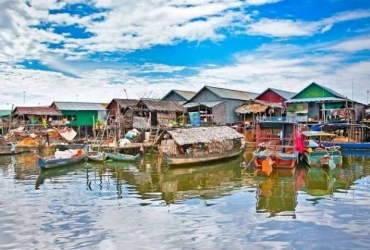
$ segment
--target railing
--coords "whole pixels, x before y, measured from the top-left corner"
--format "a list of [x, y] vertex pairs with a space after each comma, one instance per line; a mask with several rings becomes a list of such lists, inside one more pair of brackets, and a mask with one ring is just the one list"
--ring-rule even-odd
[[259, 117], [256, 119], [258, 123], [259, 122], [298, 122], [298, 121], [295, 116], [288, 116], [284, 117]]

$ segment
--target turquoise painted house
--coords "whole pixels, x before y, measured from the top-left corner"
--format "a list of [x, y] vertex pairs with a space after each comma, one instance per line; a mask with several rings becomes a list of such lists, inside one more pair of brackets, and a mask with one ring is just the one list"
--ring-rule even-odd
[[340, 121], [346, 120], [359, 121], [362, 119], [362, 111], [364, 108], [364, 104], [359, 103], [349, 99], [345, 96], [331, 89], [313, 82], [286, 102], [286, 107], [287, 117], [292, 116], [299, 122]]
[[70, 125], [74, 127], [79, 126], [93, 126], [97, 119], [101, 121], [105, 121], [107, 114], [106, 104], [98, 103], [76, 102], [54, 102], [50, 105], [55, 108], [62, 113], [62, 118], [65, 123]]

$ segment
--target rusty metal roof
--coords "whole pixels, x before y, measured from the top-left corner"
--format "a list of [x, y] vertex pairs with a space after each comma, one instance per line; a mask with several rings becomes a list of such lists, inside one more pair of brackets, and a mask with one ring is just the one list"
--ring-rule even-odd
[[60, 116], [62, 115], [59, 111], [52, 107], [48, 106], [34, 106], [32, 107], [16, 107], [13, 111], [13, 115], [39, 115], [44, 116], [42, 115], [56, 116]]
[[179, 102], [173, 101], [165, 101], [157, 99], [141, 99], [138, 103], [136, 108], [134, 109], [136, 110], [140, 110], [139, 106], [142, 105], [146, 106], [146, 109], [152, 111], [169, 111], [182, 112], [186, 112], [186, 110]]

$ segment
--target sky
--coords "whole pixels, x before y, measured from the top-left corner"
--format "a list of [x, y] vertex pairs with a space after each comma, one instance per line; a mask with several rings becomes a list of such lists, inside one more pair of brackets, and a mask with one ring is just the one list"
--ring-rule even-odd
[[114, 98], [161, 98], [172, 89], [198, 91], [205, 85], [260, 93], [270, 87], [294, 92], [298, 92], [313, 82], [323, 85], [364, 104], [369, 101], [370, 79], [370, 1], [364, 0], [147, 0], [0, 0], [0, 109], [8, 109], [12, 106], [39, 106], [50, 105], [53, 101], [96, 102], [108, 103]]

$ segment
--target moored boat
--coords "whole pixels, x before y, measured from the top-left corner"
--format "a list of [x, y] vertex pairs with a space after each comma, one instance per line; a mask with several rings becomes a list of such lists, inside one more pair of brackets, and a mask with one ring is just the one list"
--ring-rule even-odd
[[298, 125], [296, 122], [290, 121], [286, 121], [283, 119], [268, 119], [266, 120], [258, 120], [256, 124], [256, 149], [253, 155], [254, 162], [257, 167], [270, 168], [293, 168], [297, 160], [298, 154], [297, 144]]
[[[303, 131], [302, 133], [305, 144], [305, 149], [306, 147], [305, 153], [308, 154], [309, 165], [312, 167], [319, 167], [328, 166], [332, 168], [338, 167], [342, 165], [342, 155], [340, 150], [340, 146], [327, 146], [326, 148], [322, 141], [330, 140], [336, 136], [335, 134], [325, 132], [321, 131]], [[316, 140], [319, 143], [315, 143]]]
[[90, 161], [99, 162], [104, 162], [107, 158], [107, 154], [105, 152], [93, 151], [88, 151], [87, 157]]
[[328, 166], [332, 168], [342, 165], [342, 156], [340, 151], [340, 147], [324, 147], [320, 144], [316, 144], [314, 147], [310, 147], [309, 143], [317, 139], [321, 142], [322, 138], [333, 137], [336, 135], [320, 131], [300, 131], [298, 123], [289, 121], [279, 120], [268, 120], [266, 121], [258, 121], [256, 124], [256, 143], [257, 145], [254, 154], [254, 162], [257, 167], [261, 167], [268, 172], [271, 172], [272, 168], [293, 168], [296, 164], [301, 166], [310, 167], [317, 167]]
[[140, 154], [134, 155], [125, 154], [121, 153], [117, 153], [113, 152], [114, 153], [106, 153], [107, 157], [108, 158], [117, 161], [135, 161], [139, 159], [140, 158]]
[[167, 131], [166, 139], [162, 140], [159, 149], [160, 153], [163, 158], [165, 163], [171, 166], [185, 165], [201, 163], [232, 158], [240, 155], [244, 150], [242, 143], [243, 135], [239, 133], [234, 129], [227, 126], [216, 126], [212, 127], [182, 128]]
[[83, 147], [85, 148], [75, 150], [57, 151], [56, 151], [54, 156], [46, 157], [42, 157], [38, 155], [35, 155], [35, 159], [36, 159], [39, 166], [42, 170], [49, 169], [66, 166], [81, 162], [87, 160], [87, 147]]

